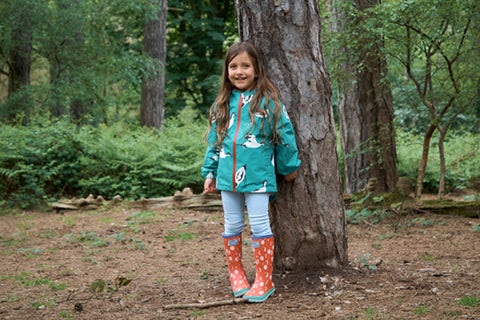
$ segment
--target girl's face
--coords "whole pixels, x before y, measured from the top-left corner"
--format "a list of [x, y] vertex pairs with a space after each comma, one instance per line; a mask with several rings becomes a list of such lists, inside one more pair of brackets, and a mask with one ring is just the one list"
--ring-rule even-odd
[[243, 51], [232, 59], [228, 65], [228, 78], [234, 87], [240, 90], [244, 90], [250, 88], [255, 80], [257, 76], [255, 69], [253, 65], [250, 57], [247, 52]]

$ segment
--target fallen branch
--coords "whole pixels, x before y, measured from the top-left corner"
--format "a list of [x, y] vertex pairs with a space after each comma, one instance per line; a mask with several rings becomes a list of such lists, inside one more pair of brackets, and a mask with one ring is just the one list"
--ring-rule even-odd
[[217, 301], [206, 303], [181, 304], [167, 305], [162, 308], [167, 309], [183, 309], [198, 308], [202, 309], [203, 308], [207, 308], [220, 306], [236, 304], [243, 303], [247, 302], [249, 300], [246, 298], [239, 298], [237, 299], [229, 300]]

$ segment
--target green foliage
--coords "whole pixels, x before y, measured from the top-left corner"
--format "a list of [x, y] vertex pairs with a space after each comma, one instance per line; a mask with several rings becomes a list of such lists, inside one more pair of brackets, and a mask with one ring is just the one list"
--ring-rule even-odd
[[132, 237], [128, 240], [129, 243], [128, 248], [131, 248], [137, 250], [144, 250], [146, 245], [143, 240]]
[[100, 131], [95, 142], [90, 145], [91, 150], [87, 151], [88, 156], [80, 157], [80, 163], [86, 171], [79, 183], [84, 194], [89, 193], [100, 194], [110, 199], [117, 194], [127, 199], [149, 198], [170, 195], [176, 190], [199, 183], [202, 179], [199, 173], [203, 160], [204, 147], [201, 141], [206, 124], [193, 121], [194, 114], [185, 112], [181, 114], [189, 117], [174, 119], [166, 122], [163, 133], [147, 129], [137, 128], [126, 131], [121, 125]]
[[[457, 117], [451, 128], [458, 130], [463, 126], [478, 133], [478, 116], [480, 100], [478, 96], [478, 89], [480, 66], [471, 62], [480, 59], [479, 41], [477, 29], [480, 25], [478, 13], [480, 8], [477, 0], [460, 0], [442, 1], [438, 0], [418, 1], [388, 0], [369, 11], [370, 17], [367, 21], [367, 29], [383, 38], [389, 65], [389, 80], [392, 85], [397, 117], [402, 126], [417, 133], [424, 132], [433, 121], [447, 129], [447, 122]], [[438, 111], [434, 113], [422, 112], [428, 105]], [[445, 108], [451, 102], [452, 107]]]
[[348, 223], [357, 224], [363, 221], [364, 220], [368, 220], [372, 218], [377, 216], [381, 211], [380, 209], [377, 209], [373, 211], [367, 208], [364, 208], [359, 211], [355, 210], [357, 209], [352, 209], [346, 210], [346, 214], [347, 220]]
[[480, 194], [476, 195], [471, 195], [465, 196], [464, 195], [463, 200], [468, 201], [480, 201]]
[[229, 1], [196, 0], [182, 1], [169, 1], [169, 9], [168, 13], [169, 29], [167, 40], [166, 106], [167, 115], [174, 114], [179, 111], [179, 106], [190, 106], [206, 115], [217, 94], [222, 72], [224, 55], [227, 47], [236, 40], [237, 29], [233, 3]]
[[[77, 1], [61, 0], [19, 0], [2, 3], [0, 7], [0, 78], [8, 74], [8, 68], [13, 64], [9, 53], [20, 46], [31, 45], [31, 75], [29, 84], [18, 89], [7, 97], [6, 89], [0, 92], [0, 120], [13, 121], [20, 113], [23, 124], [39, 114], [49, 113], [54, 118], [64, 115], [76, 123], [89, 124], [111, 123], [118, 121], [136, 121], [141, 97], [142, 76], [154, 75], [158, 71], [153, 60], [143, 53], [143, 35], [145, 22], [158, 15], [159, 5], [156, 0], [111, 0], [107, 2], [92, 0]], [[233, 2], [210, 0], [181, 1], [173, 0], [168, 2], [167, 64], [166, 68], [165, 109], [168, 116], [177, 114], [185, 105], [192, 106], [206, 114], [218, 91], [223, 59], [226, 47], [237, 39], [237, 29]], [[16, 30], [27, 30], [31, 30], [31, 39], [20, 39], [14, 36]]]
[[[332, 84], [334, 91], [343, 89], [353, 84], [351, 80], [352, 74], [344, 69], [346, 62], [360, 72], [365, 69], [371, 56], [363, 54], [374, 48], [388, 59], [388, 72], [387, 77], [394, 99], [396, 120], [401, 127], [417, 133], [424, 133], [432, 120], [424, 105], [429, 103], [438, 110], [437, 115], [438, 121], [445, 123], [459, 112], [451, 126], [455, 130], [465, 129], [478, 133], [480, 110], [480, 99], [478, 92], [480, 65], [472, 62], [480, 59], [479, 34], [476, 30], [480, 27], [479, 2], [475, 0], [459, 0], [445, 1], [439, 0], [417, 1], [389, 0], [359, 5], [354, 0], [335, 1], [332, 8], [324, 9], [322, 40], [327, 68], [332, 77]], [[451, 100], [455, 102], [446, 112], [440, 111]], [[336, 99], [341, 96], [341, 92], [332, 96], [333, 106], [338, 105]], [[425, 99], [420, 98], [419, 92], [426, 92]], [[417, 79], [419, 83], [414, 83], [413, 78]], [[407, 48], [411, 49], [408, 55]]]
[[19, 0], [7, 2], [0, 10], [0, 19], [7, 24], [2, 24], [0, 40], [0, 66], [3, 71], [10, 62], [7, 54], [24, 39], [16, 39], [17, 43], [11, 40], [15, 28], [25, 28], [24, 17], [28, 17], [29, 25], [32, 29], [31, 44], [32, 48], [30, 85], [20, 88], [5, 101], [0, 101], [0, 118], [9, 119], [23, 111], [26, 119], [49, 111], [54, 118], [64, 114], [74, 121], [80, 123], [100, 123], [110, 120], [116, 120], [119, 115], [128, 115], [131, 103], [139, 104], [140, 98], [141, 73], [148, 71], [152, 62], [142, 54], [143, 23], [146, 16], [152, 13], [152, 0], [113, 0], [108, 2], [88, 0], [84, 1], [70, 1], [66, 0], [46, 1]]
[[[373, 197], [371, 192], [365, 195], [363, 194], [358, 194], [354, 196], [353, 201], [350, 209], [346, 210], [346, 217], [348, 223], [357, 224], [362, 222], [377, 223], [385, 218], [391, 214], [390, 208], [395, 209], [398, 205], [398, 203], [391, 204], [389, 208], [379, 208], [378, 205], [385, 199], [381, 196]], [[370, 204], [373, 204], [376, 208], [369, 207]]]
[[[477, 156], [480, 149], [480, 135], [463, 131], [464, 132], [452, 132], [448, 134], [445, 143], [446, 177], [446, 186], [447, 190], [464, 189], [472, 187], [477, 183], [480, 176], [480, 157]], [[421, 158], [423, 140], [423, 136], [400, 130], [397, 130], [396, 142], [398, 162], [397, 168], [398, 172], [398, 176], [403, 176], [415, 181], [418, 173], [418, 169]], [[429, 163], [425, 174], [424, 185], [425, 190], [434, 191], [438, 188], [439, 183], [440, 161], [438, 153], [432, 152], [429, 157]], [[437, 147], [438, 141], [438, 135], [435, 135], [432, 140], [432, 148]]]
[[96, 128], [91, 126], [77, 127], [64, 120], [52, 121], [40, 118], [26, 126], [14, 125], [0, 125], [0, 201], [11, 207], [15, 206], [26, 207], [44, 204], [64, 196], [86, 196], [90, 194], [101, 195], [109, 200], [118, 194], [124, 199], [150, 198], [171, 195], [177, 190], [189, 186], [197, 190], [203, 179], [200, 174], [205, 147], [201, 139], [207, 126], [206, 122], [194, 120], [196, 113], [189, 109], [181, 112], [179, 116], [166, 121], [164, 130], [160, 132], [155, 130], [133, 126], [128, 127], [119, 123], [112, 126], [101, 126]]
[[368, 262], [369, 257], [370, 259], [370, 254], [366, 253], [368, 254], [363, 255], [359, 260], [362, 267], [365, 268], [372, 270], [376, 270], [378, 266], [372, 265]]
[[107, 292], [109, 292], [109, 293], [118, 291], [121, 287], [124, 287], [128, 285], [132, 280], [133, 279], [128, 279], [125, 277], [117, 277], [114, 282], [113, 284], [102, 279], [98, 279], [93, 282], [90, 286], [90, 291], [98, 293], [102, 293], [105, 289], [105, 287], [107, 288]]

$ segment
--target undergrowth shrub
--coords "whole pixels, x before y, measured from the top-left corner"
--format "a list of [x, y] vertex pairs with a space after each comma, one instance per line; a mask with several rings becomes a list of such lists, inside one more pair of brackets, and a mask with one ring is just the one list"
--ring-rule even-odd
[[43, 201], [64, 192], [73, 192], [76, 188], [76, 178], [81, 169], [77, 161], [78, 155], [82, 150], [82, 146], [78, 142], [73, 127], [62, 122], [54, 123], [33, 123], [27, 127], [19, 126], [1, 126], [0, 137], [0, 173], [1, 177], [0, 190], [1, 197], [9, 206], [18, 205], [25, 207], [32, 205], [38, 205]]
[[206, 121], [196, 121], [194, 111], [186, 110], [179, 117], [166, 121], [163, 131], [118, 123], [111, 126], [92, 127], [88, 126], [78, 127], [62, 120], [50, 121], [45, 120], [32, 122], [26, 126], [12, 126], [0, 125], [0, 200], [8, 206], [17, 206], [24, 207], [41, 205], [64, 196], [74, 196], [81, 197], [90, 194], [101, 195], [109, 200], [118, 194], [125, 199], [149, 198], [170, 195], [176, 190], [188, 186], [198, 189], [203, 180], [200, 173], [205, 147], [201, 139], [207, 126]]
[[[198, 121], [194, 111], [186, 109], [176, 118], [166, 120], [163, 131], [119, 123], [110, 126], [102, 125], [98, 127], [88, 126], [78, 127], [63, 120], [52, 121], [40, 118], [34, 119], [25, 126], [17, 125], [9, 126], [0, 124], [0, 206], [19, 207], [40, 206], [63, 197], [85, 197], [90, 194], [101, 195], [108, 200], [119, 194], [123, 199], [153, 198], [172, 195], [174, 191], [189, 186], [197, 192], [202, 190], [203, 179], [200, 173], [206, 146], [201, 139], [207, 127], [206, 120]], [[448, 136], [445, 145], [447, 167], [446, 180], [448, 190], [467, 188], [480, 181], [480, 135], [466, 132], [458, 133], [451, 132]], [[423, 136], [397, 130], [398, 176], [403, 176], [415, 181], [421, 157]], [[425, 178], [425, 189], [432, 191], [438, 187], [439, 173], [438, 136], [434, 136]]]

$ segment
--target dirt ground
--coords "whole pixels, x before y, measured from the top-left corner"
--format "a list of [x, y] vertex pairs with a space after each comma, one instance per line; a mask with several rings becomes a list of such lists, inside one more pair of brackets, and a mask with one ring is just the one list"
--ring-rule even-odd
[[[221, 236], [223, 225], [222, 213], [170, 209], [152, 212], [131, 209], [124, 205], [97, 211], [56, 213], [15, 211], [0, 216], [0, 319], [306, 319], [480, 319], [480, 219], [428, 214], [388, 218], [380, 223], [348, 225], [348, 250], [350, 266], [339, 272], [320, 271], [314, 274], [274, 274], [275, 294], [264, 303], [211, 306], [207, 308], [167, 309], [168, 305], [213, 303], [232, 300]], [[255, 274], [252, 249], [245, 240], [244, 261], [249, 278], [252, 282]], [[249, 240], [248, 226], [243, 238]]]

